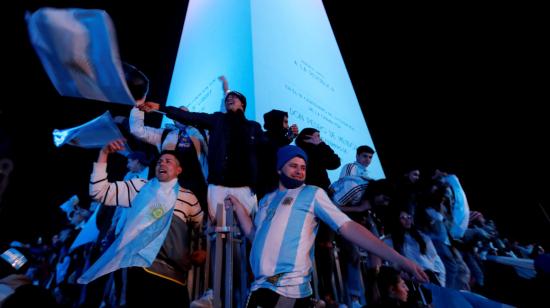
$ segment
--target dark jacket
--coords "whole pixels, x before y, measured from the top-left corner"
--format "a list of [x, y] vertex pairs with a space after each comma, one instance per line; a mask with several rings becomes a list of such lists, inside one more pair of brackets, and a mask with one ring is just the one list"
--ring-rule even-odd
[[258, 180], [257, 195], [259, 200], [266, 194], [271, 192], [278, 187], [279, 179], [276, 166], [277, 156], [277, 152], [280, 147], [290, 144], [295, 136], [290, 133], [289, 129], [284, 129], [283, 124], [284, 118], [288, 116], [287, 112], [274, 109], [264, 114], [264, 128], [266, 129], [265, 134], [267, 138], [267, 143], [260, 148], [259, 163], [259, 172], [260, 176]]
[[247, 186], [255, 190], [256, 183], [258, 175], [257, 158], [257, 147], [261, 144], [265, 144], [266, 138], [258, 122], [247, 120], [242, 114], [238, 115], [226, 113], [216, 112], [212, 114], [203, 113], [187, 112], [175, 107], [164, 107], [160, 109], [165, 112], [168, 117], [184, 124], [209, 130], [208, 153], [208, 162], [209, 166], [208, 183], [211, 184], [229, 187], [238, 187]]
[[300, 133], [296, 139], [296, 145], [303, 149], [306, 153], [308, 155], [307, 170], [305, 183], [309, 185], [314, 185], [324, 189], [327, 193], [330, 185], [330, 180], [328, 176], [327, 170], [333, 170], [339, 168], [341, 163], [339, 156], [327, 145], [323, 142], [317, 145], [305, 142], [306, 136], [312, 135], [314, 132], [318, 132], [318, 130], [311, 128], [305, 128]]

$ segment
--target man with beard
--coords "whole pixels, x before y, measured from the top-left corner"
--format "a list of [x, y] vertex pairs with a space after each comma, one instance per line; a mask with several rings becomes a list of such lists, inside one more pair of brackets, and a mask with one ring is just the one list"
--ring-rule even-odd
[[[257, 198], [255, 192], [258, 175], [258, 148], [267, 142], [266, 137], [259, 123], [246, 119], [244, 113], [246, 106], [246, 97], [238, 91], [228, 91], [224, 101], [226, 113], [216, 112], [212, 114], [191, 112], [174, 107], [165, 107], [152, 102], [143, 103], [137, 107], [146, 112], [157, 110], [165, 112], [168, 117], [183, 124], [209, 130], [208, 155], [208, 208], [211, 225], [226, 226], [225, 209], [222, 205], [221, 221], [216, 221], [218, 204], [223, 205], [227, 196], [231, 195], [238, 199], [249, 216], [254, 215], [257, 209]], [[233, 251], [233, 257], [237, 258], [233, 264], [233, 273], [241, 272], [238, 279], [233, 280], [233, 298], [236, 306], [241, 306], [245, 296], [246, 274], [246, 257], [238, 258], [237, 251], [244, 256], [244, 240], [238, 249]], [[226, 263], [229, 258], [229, 251], [218, 251], [218, 244], [222, 241], [216, 241], [212, 255], [214, 280], [213, 285], [215, 301], [223, 298], [219, 273], [222, 269], [222, 259], [225, 254]], [[225, 279], [229, 278], [226, 274]]]
[[277, 188], [279, 179], [276, 166], [276, 155], [279, 148], [291, 143], [298, 134], [298, 126], [295, 124], [289, 125], [287, 112], [275, 109], [273, 109], [263, 115], [264, 121], [265, 134], [267, 138], [267, 143], [261, 149], [259, 157], [259, 173], [261, 176], [258, 180], [257, 194], [259, 200], [266, 194], [271, 192]]
[[277, 166], [280, 176], [279, 189], [265, 196], [260, 202], [258, 213], [253, 222], [247, 214], [246, 210], [236, 197], [229, 195], [226, 201], [226, 206], [234, 209], [245, 234], [252, 242], [250, 261], [255, 279], [251, 287], [252, 292], [246, 307], [309, 307], [312, 290], [310, 284], [312, 273], [313, 247], [320, 220], [324, 222], [332, 229], [362, 248], [393, 262], [399, 267], [411, 274], [421, 281], [427, 281], [427, 276], [417, 264], [402, 256], [381, 241], [364, 227], [350, 219], [333, 204], [324, 190], [312, 185], [305, 185], [307, 155], [299, 147], [288, 145], [279, 149], [277, 156]]

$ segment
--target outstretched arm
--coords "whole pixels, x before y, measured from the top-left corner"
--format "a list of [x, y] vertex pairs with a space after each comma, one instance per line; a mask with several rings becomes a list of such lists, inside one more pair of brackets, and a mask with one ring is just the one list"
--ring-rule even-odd
[[339, 230], [342, 235], [348, 240], [372, 253], [397, 265], [400, 269], [409, 273], [422, 282], [428, 282], [428, 277], [421, 268], [421, 267], [414, 262], [402, 256], [393, 249], [384, 243], [365, 228], [359, 224], [353, 221], [348, 221]]
[[228, 82], [225, 76], [223, 75], [219, 77], [219, 80], [222, 81], [224, 94], [225, 96], [230, 90], [228, 84]]
[[96, 163], [94, 163], [93, 170], [90, 179], [89, 193], [92, 199], [106, 205], [117, 206], [131, 206], [131, 202], [137, 194], [146, 181], [139, 179], [133, 179], [126, 182], [122, 181], [114, 182], [109, 182], [107, 178], [107, 161], [110, 154], [125, 148], [125, 143], [124, 139], [119, 139], [111, 142], [106, 145], [101, 149]]
[[135, 107], [131, 110], [129, 120], [130, 132], [136, 137], [140, 140], [145, 142], [157, 146], [160, 150], [160, 145], [162, 137], [163, 129], [145, 126], [144, 121], [144, 112]]
[[191, 125], [200, 128], [211, 129], [212, 125], [213, 125], [217, 118], [216, 114], [211, 114], [194, 112], [190, 112], [177, 107], [169, 106], [161, 106], [160, 104], [153, 102], [146, 102], [138, 106], [139, 109], [143, 111], [148, 112], [160, 111], [165, 113], [167, 117], [183, 124], [187, 125]]

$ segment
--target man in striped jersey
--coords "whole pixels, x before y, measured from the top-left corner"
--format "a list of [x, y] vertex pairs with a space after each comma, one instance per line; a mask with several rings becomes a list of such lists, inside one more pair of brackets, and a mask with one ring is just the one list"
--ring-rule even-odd
[[313, 246], [320, 219], [351, 242], [385, 259], [389, 260], [421, 281], [428, 282], [427, 276], [417, 264], [407, 259], [385, 244], [365, 228], [351, 220], [334, 205], [323, 190], [315, 186], [305, 185], [307, 156], [299, 147], [288, 145], [278, 150], [277, 157], [277, 166], [280, 176], [279, 189], [265, 196], [260, 202], [259, 210], [253, 223], [240, 202], [231, 194], [226, 200], [226, 207], [233, 206], [243, 230], [252, 243], [250, 260], [255, 279], [251, 288], [251, 294], [247, 307], [273, 307], [278, 304], [287, 307], [309, 307], [312, 290], [310, 284], [312, 274]]
[[90, 196], [106, 205], [115, 205], [128, 207], [127, 220], [121, 233], [99, 259], [78, 279], [78, 283], [87, 283], [101, 276], [122, 268], [128, 268], [128, 275], [126, 299], [128, 307], [144, 306], [149, 307], [189, 307], [188, 291], [186, 286], [187, 274], [191, 264], [189, 232], [191, 228], [200, 227], [204, 215], [194, 193], [179, 186], [177, 178], [183, 171], [175, 151], [163, 151], [156, 165], [156, 177], [150, 180], [132, 179], [128, 181], [108, 182], [106, 169], [108, 154], [124, 149], [124, 140], [115, 140], [102, 148], [92, 173], [90, 184]]

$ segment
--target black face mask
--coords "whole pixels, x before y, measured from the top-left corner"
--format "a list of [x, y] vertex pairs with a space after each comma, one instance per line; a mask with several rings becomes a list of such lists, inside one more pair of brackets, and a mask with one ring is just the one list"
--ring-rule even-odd
[[300, 187], [304, 182], [299, 180], [293, 179], [285, 175], [284, 172], [281, 171], [280, 176], [280, 180], [283, 186], [288, 189], [292, 189]]

